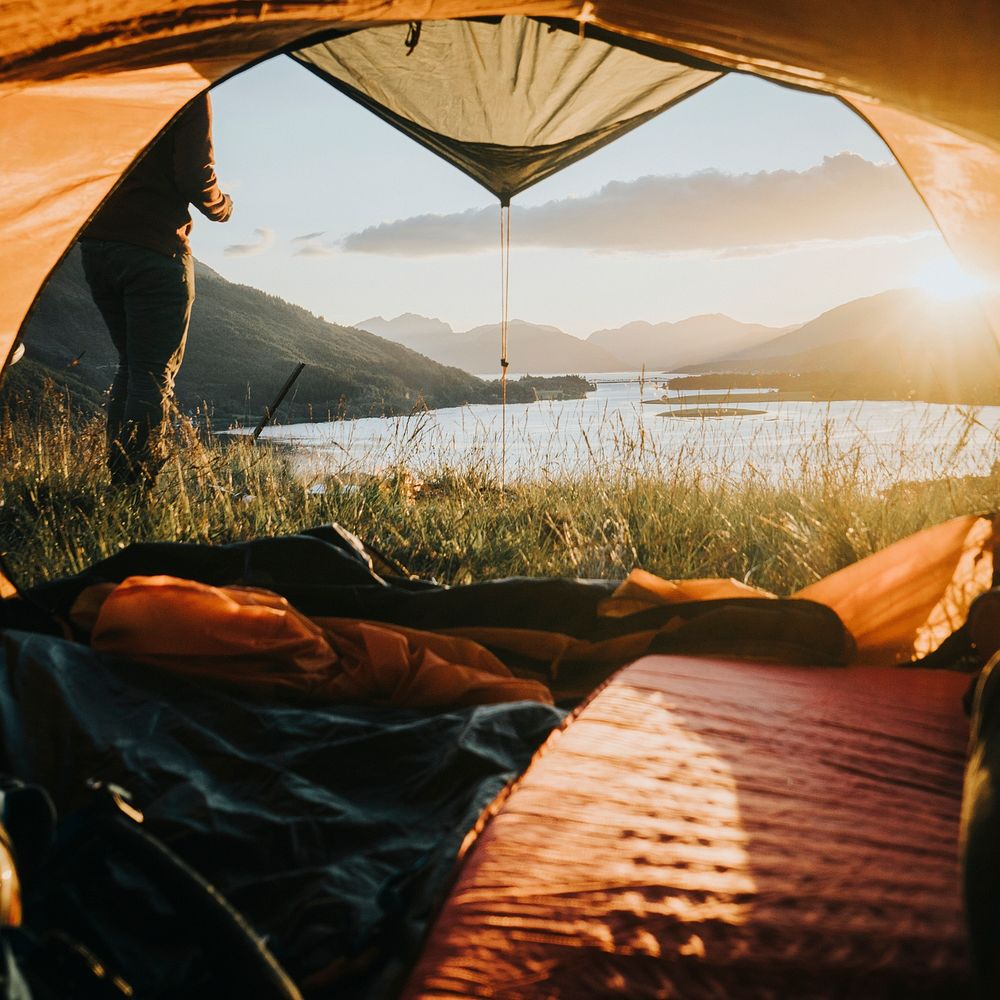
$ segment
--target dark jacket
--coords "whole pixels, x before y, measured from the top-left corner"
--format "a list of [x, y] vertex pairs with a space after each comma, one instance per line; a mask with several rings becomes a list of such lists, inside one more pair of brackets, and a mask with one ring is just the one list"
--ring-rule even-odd
[[172, 257], [190, 250], [188, 239], [193, 223], [187, 207], [191, 204], [212, 221], [227, 222], [232, 210], [232, 200], [220, 190], [214, 169], [211, 133], [211, 110], [208, 97], [205, 93], [197, 99], [147, 151], [105, 203], [82, 233], [84, 237], [129, 243], [152, 249]]

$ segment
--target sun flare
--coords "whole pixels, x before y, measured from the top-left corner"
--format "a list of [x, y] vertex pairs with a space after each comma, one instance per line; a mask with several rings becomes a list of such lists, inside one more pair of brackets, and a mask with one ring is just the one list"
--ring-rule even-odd
[[916, 275], [916, 284], [929, 296], [939, 301], [953, 301], [973, 298], [984, 293], [987, 289], [987, 283], [962, 269], [952, 257], [941, 257], [927, 263]]

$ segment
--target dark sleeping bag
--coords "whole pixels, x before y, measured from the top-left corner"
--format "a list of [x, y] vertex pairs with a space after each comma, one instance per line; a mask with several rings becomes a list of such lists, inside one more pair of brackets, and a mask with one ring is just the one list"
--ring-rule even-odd
[[[99, 656], [87, 647], [50, 636], [12, 631], [4, 633], [0, 679], [0, 770], [47, 789], [60, 817], [74, 817], [89, 804], [88, 779], [124, 787], [145, 816], [143, 827], [210, 883], [241, 913], [297, 984], [311, 996], [376, 997], [391, 994], [417, 947], [427, 920], [448, 883], [458, 848], [480, 813], [502, 788], [525, 769], [536, 749], [565, 716], [560, 710], [534, 703], [513, 703], [433, 713], [362, 706], [310, 706], [262, 701]], [[75, 886], [72, 864], [60, 874], [59, 907], [74, 914], [77, 928], [90, 924], [87, 947], [105, 964], [122, 971], [138, 997], [200, 996], [221, 941], [181, 930], [194, 919], [143, 882], [134, 867], [108, 849], [99, 877]], [[43, 863], [33, 878], [50, 897]], [[141, 920], [119, 901], [135, 896]], [[28, 879], [26, 910], [30, 926], [32, 887]]]

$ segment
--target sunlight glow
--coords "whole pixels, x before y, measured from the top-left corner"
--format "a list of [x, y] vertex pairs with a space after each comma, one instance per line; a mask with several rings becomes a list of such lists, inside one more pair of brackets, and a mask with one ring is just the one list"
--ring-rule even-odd
[[964, 271], [952, 256], [937, 258], [927, 263], [916, 275], [915, 282], [929, 296], [940, 301], [952, 301], [973, 298], [987, 291], [988, 286], [983, 280]]

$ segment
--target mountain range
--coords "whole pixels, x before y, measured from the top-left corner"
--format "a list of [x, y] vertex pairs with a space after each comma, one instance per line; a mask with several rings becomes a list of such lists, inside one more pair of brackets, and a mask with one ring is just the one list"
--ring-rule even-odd
[[[691, 317], [677, 322], [650, 323], [638, 320], [619, 328], [598, 330], [584, 340], [567, 334], [556, 327], [512, 320], [508, 332], [508, 354], [512, 371], [538, 373], [633, 371], [641, 369], [669, 370], [765, 342], [786, 332], [793, 327], [778, 328], [740, 322], [722, 314]], [[408, 313], [389, 320], [377, 315], [356, 323], [357, 327], [409, 347], [433, 359], [475, 373], [496, 371], [499, 363], [499, 328], [497, 324], [480, 326], [461, 333], [439, 319]]]
[[680, 321], [652, 324], [645, 321], [636, 321], [618, 328], [595, 331], [587, 339], [587, 343], [601, 347], [617, 356], [631, 371], [642, 368], [675, 371], [687, 365], [769, 342], [796, 327], [779, 328], [741, 322], [721, 314], [694, 316]]
[[[184, 362], [175, 387], [180, 408], [190, 411], [207, 402], [218, 421], [256, 420], [300, 360], [308, 364], [282, 408], [284, 419], [326, 419], [327, 414], [357, 416], [407, 412], [420, 405], [435, 407], [498, 401], [498, 387], [457, 368], [443, 366], [407, 348], [364, 331], [329, 323], [304, 309], [252, 287], [231, 283], [200, 262], [196, 262], [196, 295]], [[37, 301], [25, 333], [26, 359], [11, 369], [3, 388], [7, 394], [36, 386], [46, 377], [69, 388], [81, 400], [97, 406], [114, 375], [117, 357], [84, 278], [78, 248], [56, 270]], [[511, 397], [533, 399], [535, 394], [512, 383]]]
[[[639, 321], [593, 333], [584, 341], [554, 328], [518, 321], [511, 324], [510, 353], [512, 368], [534, 372], [639, 370], [697, 373], [782, 373], [798, 377], [809, 375], [808, 386], [800, 380], [793, 384], [799, 392], [814, 392], [826, 398], [914, 398], [941, 402], [1000, 403], [1000, 360], [995, 339], [978, 305], [971, 301], [936, 301], [917, 288], [890, 290], [840, 305], [801, 325], [782, 328], [740, 322], [724, 315], [701, 315], [674, 322], [651, 323]], [[357, 324], [390, 339], [397, 339], [439, 361], [481, 373], [497, 367], [498, 335], [495, 325], [458, 333], [441, 320], [406, 314], [389, 321], [377, 316]], [[727, 387], [721, 375], [710, 383], [702, 379], [701, 386]]]
[[[443, 364], [452, 365], [473, 373], [487, 373], [499, 370], [500, 334], [498, 324], [480, 326], [464, 332], [456, 332], [444, 321], [408, 313], [391, 320], [373, 316], [356, 324], [358, 328], [405, 345]], [[561, 374], [569, 372], [600, 372], [624, 370], [633, 367], [601, 346], [570, 335], [552, 326], [541, 325], [515, 319], [508, 325], [508, 353], [512, 372], [540, 374]]]
[[[798, 380], [794, 388], [832, 398], [918, 398], [932, 401], [1000, 403], [1000, 357], [993, 334], [978, 307], [971, 303], [934, 301], [916, 289], [899, 289], [845, 303], [800, 326], [784, 329], [740, 322], [719, 314], [655, 324], [637, 321], [612, 330], [598, 330], [584, 341], [553, 327], [516, 320], [509, 325], [509, 353], [513, 370], [541, 374], [646, 370], [698, 373], [705, 387], [727, 388], [741, 372], [747, 384], [776, 384], [773, 372]], [[188, 412], [206, 402], [218, 421], [255, 421], [299, 360], [308, 365], [282, 409], [284, 420], [326, 419], [328, 415], [361, 416], [407, 412], [419, 406], [439, 407], [499, 400], [499, 384], [472, 375], [499, 368], [499, 336], [496, 324], [458, 333], [441, 320], [408, 313], [390, 320], [374, 316], [353, 328], [333, 324], [275, 296], [228, 281], [206, 266], [196, 263], [198, 287], [185, 361], [177, 383], [178, 402]], [[84, 279], [78, 251], [74, 250], [54, 273], [37, 302], [25, 335], [27, 358], [5, 375], [4, 394], [37, 387], [46, 378], [70, 388], [77, 398], [98, 407], [115, 371], [116, 357]], [[545, 384], [509, 381], [508, 399], [515, 402], [531, 401], [541, 391], [576, 395], [584, 385]]]

